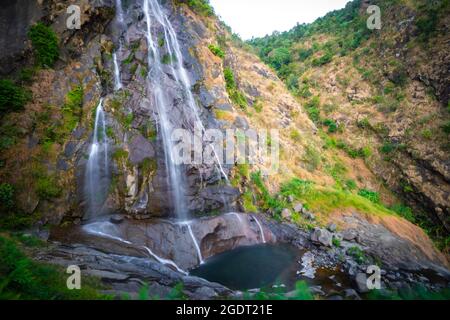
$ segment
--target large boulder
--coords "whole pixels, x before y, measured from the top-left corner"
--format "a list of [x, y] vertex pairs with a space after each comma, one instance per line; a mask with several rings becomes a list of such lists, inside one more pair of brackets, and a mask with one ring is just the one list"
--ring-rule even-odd
[[332, 239], [333, 239], [332, 235], [328, 230], [319, 228], [315, 228], [311, 235], [311, 241], [318, 244], [329, 247], [332, 247]]

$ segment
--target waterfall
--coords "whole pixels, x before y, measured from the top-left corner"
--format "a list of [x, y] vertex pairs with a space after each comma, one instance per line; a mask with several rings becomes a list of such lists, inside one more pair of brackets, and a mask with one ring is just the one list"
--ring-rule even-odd
[[114, 73], [115, 86], [115, 90], [119, 90], [123, 88], [121, 81], [120, 71], [119, 66], [117, 59], [117, 55], [114, 51], [113, 55]]
[[183, 270], [176, 265], [173, 261], [165, 259], [162, 258], [153, 253], [148, 247], [143, 246], [144, 249], [154, 258], [159, 262], [162, 264], [166, 265], [170, 265], [176, 269], [178, 271], [183, 274], [188, 275], [188, 273]]
[[87, 201], [87, 216], [91, 218], [101, 213], [102, 207], [107, 196], [109, 185], [109, 170], [108, 147], [108, 141], [106, 129], [106, 123], [105, 114], [103, 108], [103, 98], [101, 98], [96, 110], [95, 122], [92, 142], [90, 148], [89, 156], [86, 169], [85, 182], [85, 197]]
[[[143, 7], [147, 25], [146, 34], [149, 48], [148, 57], [148, 63], [151, 69], [148, 75], [148, 79], [152, 93], [152, 97], [156, 106], [159, 123], [165, 154], [165, 162], [168, 179], [168, 184], [172, 189], [172, 199], [177, 217], [184, 221], [187, 217], [187, 213], [184, 195], [183, 181], [180, 166], [176, 165], [175, 160], [174, 147], [174, 143], [171, 138], [171, 134], [174, 128], [169, 119], [169, 115], [167, 91], [163, 88], [164, 74], [162, 65], [160, 47], [156, 40], [153, 39], [152, 30], [152, 21], [150, 9], [154, 12], [154, 4], [152, 0], [144, 0]], [[165, 24], [164, 29], [166, 30]]]
[[[164, 40], [169, 56], [175, 58], [176, 65], [173, 63], [170, 64], [172, 72], [176, 81], [182, 89], [184, 94], [186, 95], [186, 101], [191, 113], [194, 117], [191, 124], [193, 131], [197, 123], [200, 127], [203, 134], [206, 130], [200, 118], [199, 112], [199, 108], [194, 98], [191, 90], [192, 84], [184, 67], [184, 61], [176, 33], [168, 18], [164, 13], [160, 5], [157, 0], [145, 0], [149, 2], [156, 19], [164, 28]], [[227, 182], [229, 181], [228, 177], [225, 173], [219, 157], [213, 146], [212, 148], [217, 165], [221, 174]]]
[[202, 255], [201, 250], [197, 241], [193, 233], [192, 228], [190, 223], [187, 225], [189, 233], [193, 241], [194, 245], [196, 249], [200, 264], [204, 264], [204, 261]]
[[[169, 184], [173, 190], [173, 196], [172, 196], [177, 217], [184, 221], [187, 217], [183, 179], [181, 172], [181, 168], [175, 164], [174, 143], [171, 139], [171, 134], [173, 129], [173, 125], [169, 119], [168, 100], [167, 91], [161, 86], [165, 77], [161, 60], [163, 57], [168, 56], [170, 61], [168, 67], [172, 75], [177, 86], [181, 91], [183, 100], [188, 108], [187, 112], [183, 112], [184, 119], [189, 127], [195, 132], [195, 126], [199, 125], [202, 131], [205, 132], [205, 128], [202, 123], [200, 118], [198, 106], [191, 91], [192, 86], [187, 72], [184, 66], [184, 61], [180, 46], [174, 28], [157, 0], [143, 0], [143, 6], [147, 27], [146, 33], [149, 46], [148, 62], [151, 67], [148, 80], [151, 86], [153, 98], [156, 105], [165, 153], [165, 162], [168, 173], [168, 180]], [[213, 149], [218, 167], [222, 176], [228, 181], [228, 178], [223, 169], [216, 151]], [[152, 35], [152, 30], [157, 27], [155, 23], [162, 27], [161, 38], [157, 39], [156, 35]], [[161, 46], [162, 38], [165, 42]], [[160, 51], [165, 49], [164, 54]]]
[[263, 244], [264, 243], [266, 243], [266, 241], [263, 228], [259, 221], [256, 217], [257, 216], [253, 216], [253, 217], [259, 228]]
[[119, 24], [122, 24], [124, 21], [122, 5], [122, 1], [120, 0], [115, 0], [116, 8], [116, 18]]

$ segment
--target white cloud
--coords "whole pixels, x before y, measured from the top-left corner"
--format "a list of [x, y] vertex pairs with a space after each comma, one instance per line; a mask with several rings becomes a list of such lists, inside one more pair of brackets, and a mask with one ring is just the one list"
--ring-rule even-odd
[[255, 37], [259, 37], [270, 34], [274, 31], [285, 31], [290, 29], [298, 23], [309, 23], [331, 11], [342, 8], [350, 0], [248, 0], [210, 0], [217, 14], [237, 33], [245, 40]]

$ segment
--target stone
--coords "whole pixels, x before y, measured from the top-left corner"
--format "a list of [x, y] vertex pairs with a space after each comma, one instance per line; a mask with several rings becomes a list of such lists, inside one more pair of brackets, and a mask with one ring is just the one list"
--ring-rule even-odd
[[370, 291], [369, 290], [367, 286], [367, 275], [364, 273], [358, 273], [355, 278], [355, 281], [358, 292], [362, 293], [366, 293]]
[[287, 198], [288, 203], [293, 203], [294, 201], [294, 197], [291, 195], [290, 194]]
[[345, 298], [352, 300], [361, 300], [361, 298], [358, 294], [354, 289], [347, 289], [343, 292], [345, 293]]
[[343, 232], [342, 233], [343, 240], [348, 241], [352, 241], [356, 239], [358, 235], [357, 231], [352, 229], [348, 229]]
[[240, 129], [247, 130], [249, 129], [249, 125], [246, 119], [242, 117], [239, 116], [235, 118], [234, 124], [235, 126]]
[[284, 220], [285, 219], [290, 219], [292, 215], [291, 211], [289, 209], [285, 208], [286, 209], [283, 209], [281, 214]]
[[299, 203], [295, 205], [294, 208], [294, 212], [299, 213], [301, 213], [303, 209], [303, 204]]
[[332, 247], [332, 234], [327, 230], [319, 228], [317, 228], [312, 232], [311, 237], [311, 241], [313, 241], [315, 243], [323, 245], [328, 247]]
[[331, 223], [327, 225], [327, 229], [331, 232], [336, 232], [337, 228], [336, 224], [332, 223]]
[[110, 221], [114, 224], [119, 224], [123, 222], [124, 220], [124, 216], [117, 214], [115, 214], [110, 217]]
[[307, 212], [303, 214], [304, 217], [309, 220], [315, 220], [316, 218], [314, 214], [310, 212]]
[[153, 158], [155, 155], [155, 151], [153, 146], [151, 142], [147, 139], [142, 136], [143, 135], [138, 134], [132, 139], [129, 145], [130, 153], [129, 158], [131, 163], [134, 165], [141, 163], [145, 159]]
[[222, 110], [225, 111], [231, 111], [233, 110], [233, 106], [231, 104], [227, 103], [223, 104], [216, 105], [216, 109]]

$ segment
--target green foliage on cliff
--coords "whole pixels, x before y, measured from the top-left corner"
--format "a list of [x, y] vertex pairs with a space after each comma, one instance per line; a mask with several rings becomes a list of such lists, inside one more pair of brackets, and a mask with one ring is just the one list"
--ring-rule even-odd
[[221, 47], [213, 44], [210, 44], [208, 47], [211, 52], [215, 55], [223, 59], [225, 57], [225, 53]]
[[184, 3], [188, 5], [192, 10], [201, 15], [206, 16], [210, 16], [214, 15], [214, 10], [212, 6], [210, 4], [208, 0], [176, 0], [177, 3]]
[[53, 67], [54, 64], [59, 57], [58, 39], [55, 32], [50, 28], [39, 22], [32, 26], [28, 32], [28, 36], [32, 42], [36, 59], [39, 66], [44, 67]]
[[12, 209], [14, 205], [14, 187], [10, 184], [6, 183], [2, 183], [1, 185], [0, 183], [0, 208], [2, 212]]
[[248, 104], [247, 100], [245, 96], [242, 92], [237, 86], [234, 74], [231, 68], [227, 67], [224, 70], [224, 74], [226, 85], [226, 89], [229, 96], [232, 102], [241, 108], [241, 109], [246, 110], [248, 106]]
[[30, 98], [29, 94], [26, 90], [19, 86], [14, 83], [13, 81], [5, 79], [0, 79], [0, 116], [8, 112], [12, 112], [21, 110]]
[[63, 269], [40, 263], [35, 262], [26, 256], [18, 246], [17, 242], [4, 236], [0, 236], [0, 300], [11, 299], [15, 300], [22, 299], [56, 300], [77, 299], [102, 299], [106, 297], [99, 294], [92, 286], [97, 284], [91, 279], [83, 278], [82, 290], [69, 290], [66, 285], [66, 281], [68, 276]]

